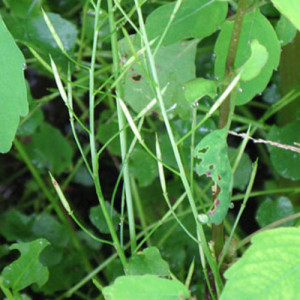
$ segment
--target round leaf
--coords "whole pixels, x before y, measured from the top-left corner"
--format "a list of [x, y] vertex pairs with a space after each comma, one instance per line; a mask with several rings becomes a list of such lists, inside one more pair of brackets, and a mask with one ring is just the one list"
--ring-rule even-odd
[[[227, 4], [209, 0], [190, 0], [182, 2], [178, 10], [163, 41], [163, 45], [169, 45], [178, 41], [184, 38], [196, 38], [201, 39], [210, 35], [215, 32], [225, 19], [226, 17], [228, 6]], [[146, 28], [148, 35], [151, 40], [162, 35], [172, 15], [174, 8], [177, 4], [175, 3], [169, 3], [158, 8], [148, 16], [146, 23]]]
[[[296, 180], [300, 179], [300, 171], [299, 167], [300, 163], [300, 154], [292, 151], [280, 148], [273, 146], [268, 146], [271, 157], [271, 161], [274, 168], [282, 177], [287, 178], [292, 180]], [[279, 143], [294, 146], [294, 142], [300, 143], [300, 138], [299, 134], [300, 126], [300, 121], [296, 121], [280, 128], [274, 125], [267, 136], [267, 139]]]
[[[191, 110], [189, 103], [184, 98], [183, 86], [185, 82], [189, 81], [195, 78], [195, 57], [197, 41], [189, 41], [182, 43], [177, 43], [167, 46], [161, 46], [155, 57], [156, 68], [161, 88], [167, 87], [163, 98], [164, 98], [166, 109], [172, 112], [173, 115], [177, 113], [186, 118], [190, 116]], [[146, 66], [145, 61], [134, 63], [128, 72], [123, 83], [124, 91], [124, 101], [130, 105], [132, 109], [138, 113], [148, 105], [155, 96], [153, 89], [153, 82], [149, 79], [149, 75], [145, 72]], [[132, 56], [131, 50], [124, 38], [119, 43], [120, 56], [128, 58]], [[137, 40], [133, 35], [132, 40], [137, 50], [139, 45]], [[154, 108], [159, 113], [160, 111], [158, 103]]]
[[[260, 227], [263, 227], [271, 223], [288, 216], [293, 214], [294, 212], [293, 206], [290, 200], [286, 197], [282, 196], [275, 200], [273, 200], [269, 198], [265, 199], [260, 205], [257, 211], [256, 215], [256, 219]], [[285, 226], [289, 226], [293, 225], [294, 221], [290, 221], [285, 223]]]
[[[238, 93], [236, 103], [240, 105], [247, 103], [257, 94], [263, 91], [266, 87], [272, 75], [273, 70], [278, 66], [280, 55], [280, 45], [275, 32], [272, 26], [266, 18], [258, 11], [252, 11], [244, 16], [241, 34], [234, 67], [237, 69], [241, 67], [248, 60], [251, 55], [251, 47], [250, 45], [252, 40], [257, 40], [261, 45], [265, 47], [269, 55], [266, 64], [258, 76], [246, 82], [241, 82], [241, 92]], [[215, 74], [221, 81], [225, 74], [225, 68], [228, 51], [233, 28], [233, 22], [226, 21], [223, 25], [215, 46], [216, 61], [215, 64]]]
[[[96, 206], [95, 206], [90, 209], [89, 217], [92, 223], [100, 232], [105, 234], [109, 234], [110, 232], [108, 227], [100, 205]], [[118, 229], [118, 225], [120, 221], [120, 218], [117, 212], [113, 209], [111, 209], [111, 205], [107, 202], [105, 202], [105, 204], [109, 214], [111, 214], [112, 220], [114, 227], [115, 231], [116, 230]]]

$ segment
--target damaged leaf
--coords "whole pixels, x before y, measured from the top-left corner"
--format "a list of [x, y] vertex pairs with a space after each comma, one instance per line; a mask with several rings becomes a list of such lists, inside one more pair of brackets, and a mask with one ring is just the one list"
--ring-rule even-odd
[[207, 177], [211, 177], [214, 183], [212, 190], [214, 198], [214, 206], [208, 213], [209, 222], [218, 225], [222, 222], [226, 215], [229, 207], [231, 195], [233, 178], [232, 172], [227, 152], [227, 144], [226, 140], [227, 134], [227, 128], [214, 131], [205, 136], [195, 148], [194, 155], [200, 161], [196, 166], [196, 171], [199, 176], [206, 175]]

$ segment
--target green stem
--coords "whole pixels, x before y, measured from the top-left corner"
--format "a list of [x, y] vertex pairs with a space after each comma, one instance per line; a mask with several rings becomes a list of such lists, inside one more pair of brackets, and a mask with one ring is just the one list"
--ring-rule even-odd
[[[130, 177], [128, 165], [125, 161], [127, 150], [127, 138], [126, 129], [120, 131], [120, 137], [121, 153], [122, 161], [124, 165], [123, 173], [123, 177], [125, 188], [126, 202], [128, 217], [129, 228], [129, 232], [131, 244], [131, 252], [134, 253], [137, 244], [136, 239], [135, 225], [133, 204], [132, 197], [130, 182]], [[113, 60], [113, 70], [115, 81], [117, 78], [120, 71], [117, 36], [116, 27], [113, 10], [112, 0], [108, 0], [109, 21], [111, 33], [111, 41]], [[126, 120], [119, 101], [123, 94], [120, 82], [118, 82], [116, 86], [117, 96], [117, 108], [119, 131], [126, 126]]]
[[[228, 54], [226, 62], [226, 77], [228, 77], [230, 82], [230, 80], [234, 70], [234, 64], [236, 56], [239, 43], [242, 26], [243, 18], [246, 11], [246, 4], [247, 4], [246, 0], [240, 0], [235, 18], [232, 34], [229, 47]], [[217, 258], [218, 258], [222, 250], [224, 243], [223, 221], [220, 225], [212, 225], [212, 237], [214, 242], [215, 248], [215, 254]], [[233, 111], [234, 107], [230, 108], [230, 102], [231, 95], [229, 95], [222, 104], [220, 108], [218, 128], [221, 129], [225, 127], [230, 122], [229, 117], [230, 113], [230, 109]]]
[[94, 108], [95, 104], [94, 83], [94, 77], [96, 56], [98, 40], [99, 33], [98, 22], [99, 24], [100, 8], [101, 0], [98, 0], [95, 9], [95, 14], [94, 31], [92, 53], [91, 58], [91, 62], [89, 72], [89, 113], [90, 141], [91, 155], [93, 176], [96, 192], [102, 211], [111, 235], [114, 245], [119, 256], [121, 263], [125, 269], [127, 263], [124, 251], [121, 246], [118, 237], [114, 228], [112, 220], [106, 207], [100, 183], [99, 174], [99, 168], [98, 163], [96, 146], [95, 139], [95, 129]]
[[29, 170], [39, 186], [51, 204], [62, 223], [66, 225], [72, 240], [75, 247], [81, 254], [84, 263], [87, 271], [91, 269], [89, 262], [86, 257], [84, 249], [80, 243], [72, 227], [71, 221], [66, 215], [63, 211], [53, 195], [45, 184], [43, 180], [38, 172], [32, 163], [21, 142], [15, 137], [14, 144], [18, 152]]
[[188, 197], [189, 203], [191, 207], [194, 219], [196, 223], [197, 229], [197, 234], [200, 242], [199, 247], [200, 257], [204, 273], [206, 273], [206, 263], [205, 258], [203, 254], [204, 253], [213, 273], [218, 286], [218, 290], [222, 290], [223, 284], [215, 262], [211, 254], [207, 243], [206, 238], [203, 227], [198, 220], [198, 214], [196, 206], [188, 181], [175, 139], [168, 117], [166, 111], [165, 106], [162, 95], [156, 68], [154, 57], [152, 53], [146, 31], [141, 9], [140, 6], [139, 1], [135, 0], [135, 4], [137, 11], [143, 41], [145, 45], [152, 77], [154, 84], [155, 91], [159, 104], [162, 115], [168, 134], [173, 150], [174, 154], [180, 173], [180, 177]]

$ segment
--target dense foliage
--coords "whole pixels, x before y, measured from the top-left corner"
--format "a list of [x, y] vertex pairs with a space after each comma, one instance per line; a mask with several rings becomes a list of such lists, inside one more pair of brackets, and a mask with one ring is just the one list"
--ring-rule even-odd
[[0, 289], [1, 299], [77, 299], [144, 300], [207, 299], [236, 300], [298, 299], [300, 231], [297, 227], [299, 223], [300, 135], [299, 105], [300, 59], [300, 2], [296, 0], [180, 0], [174, 1], [118, 0], [1, 0], [0, 5], [0, 184]]

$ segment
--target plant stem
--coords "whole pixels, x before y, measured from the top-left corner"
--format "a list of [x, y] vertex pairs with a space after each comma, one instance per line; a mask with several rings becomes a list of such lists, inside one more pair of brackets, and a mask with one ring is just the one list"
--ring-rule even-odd
[[124, 269], [127, 263], [124, 251], [121, 247], [118, 237], [114, 228], [112, 220], [107, 210], [100, 183], [99, 174], [99, 168], [97, 154], [95, 139], [95, 131], [94, 108], [95, 104], [94, 83], [94, 77], [96, 56], [98, 40], [99, 32], [98, 23], [99, 21], [101, 0], [98, 0], [95, 9], [95, 14], [94, 31], [92, 53], [91, 58], [91, 62], [89, 72], [89, 109], [90, 141], [91, 155], [93, 176], [96, 192], [101, 208], [112, 238], [114, 245], [119, 256], [119, 257]]
[[[240, 0], [237, 10], [231, 38], [226, 63], [226, 77], [229, 77], [229, 81], [230, 81], [234, 68], [234, 64], [237, 52], [240, 37], [242, 26], [243, 18], [246, 11], [246, 0]], [[217, 259], [222, 250], [224, 243], [223, 222], [219, 225], [212, 225], [212, 238], [214, 242], [215, 248], [215, 254]], [[231, 95], [229, 95], [222, 104], [220, 108], [218, 127], [220, 129], [224, 128], [230, 121], [229, 119], [230, 107], [230, 101]], [[231, 108], [232, 110], [235, 108]]]
[[86, 269], [90, 271], [91, 267], [85, 253], [84, 249], [80, 243], [72, 227], [71, 221], [68, 217], [64, 212], [44, 182], [39, 173], [36, 169], [32, 163], [21, 142], [15, 137], [14, 144], [18, 152], [29, 170], [39, 186], [51, 204], [62, 223], [65, 224], [71, 237], [73, 243], [75, 248], [81, 253], [82, 259], [85, 265]]
[[[188, 198], [196, 225], [197, 230], [197, 234], [200, 242], [199, 247], [200, 257], [204, 273], [207, 277], [206, 263], [205, 258], [206, 258], [214, 275], [217, 285], [217, 289], [221, 291], [223, 286], [223, 284], [219, 273], [216, 267], [216, 263], [213, 258], [211, 254], [207, 243], [206, 238], [203, 227], [198, 220], [198, 214], [196, 206], [188, 181], [185, 171], [175, 139], [166, 111], [165, 106], [161, 92], [156, 66], [153, 54], [151, 50], [143, 18], [142, 12], [140, 6], [139, 1], [135, 0], [135, 4], [138, 16], [140, 28], [142, 34], [142, 38], [145, 45], [148, 60], [152, 78], [154, 83], [155, 92], [157, 97], [162, 115], [168, 134], [173, 150], [174, 154], [180, 173], [180, 177]], [[203, 252], [205, 254], [204, 258]]]
[[[123, 177], [125, 188], [126, 203], [128, 216], [129, 230], [131, 245], [131, 252], [134, 253], [137, 244], [136, 241], [135, 223], [132, 196], [130, 182], [130, 177], [128, 165], [125, 160], [127, 151], [127, 146], [126, 129], [120, 131], [120, 137], [121, 153], [122, 161], [124, 165], [123, 173]], [[115, 80], [117, 80], [120, 70], [118, 51], [117, 36], [116, 27], [113, 10], [112, 0], [108, 0], [109, 21], [111, 33], [111, 43], [113, 59], [113, 72]], [[119, 130], [125, 127], [126, 123], [124, 114], [120, 106], [120, 97], [122, 97], [122, 89], [119, 81], [116, 85], [117, 99], [117, 109]]]

